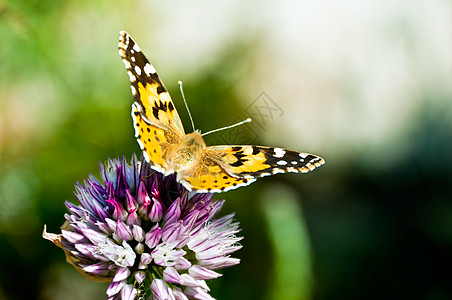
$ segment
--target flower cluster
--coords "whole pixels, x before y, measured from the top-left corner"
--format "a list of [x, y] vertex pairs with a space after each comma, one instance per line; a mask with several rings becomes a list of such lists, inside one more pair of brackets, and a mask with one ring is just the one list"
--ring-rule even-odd
[[65, 215], [66, 221], [59, 235], [44, 232], [43, 236], [51, 240], [65, 251], [68, 262], [87, 278], [98, 281], [111, 282], [106, 292], [109, 299], [212, 299], [205, 281], [222, 276], [214, 270], [238, 264], [240, 260], [229, 255], [242, 247], [237, 243], [243, 238], [234, 236], [239, 231], [238, 224], [233, 222], [233, 214], [214, 220], [225, 200], [212, 201], [212, 194], [195, 194], [189, 192], [176, 182], [175, 176], [165, 176], [152, 170], [144, 160], [138, 161], [134, 154], [129, 165], [125, 159], [108, 160], [105, 166], [100, 164], [102, 183], [91, 175], [83, 184], [77, 183], [75, 193], [80, 205], [65, 202], [70, 213]]

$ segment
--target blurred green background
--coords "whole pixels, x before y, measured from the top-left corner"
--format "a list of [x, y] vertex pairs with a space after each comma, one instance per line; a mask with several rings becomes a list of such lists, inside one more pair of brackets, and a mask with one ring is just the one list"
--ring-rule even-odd
[[250, 186], [216, 196], [227, 199], [223, 214], [234, 212], [241, 223], [244, 248], [236, 254], [243, 260], [240, 265], [224, 270], [224, 276], [211, 282], [212, 295], [219, 299], [452, 299], [452, 192], [452, 2], [443, 0], [389, 1], [368, 0], [270, 1], [76, 1], [3, 1], [0, 8], [0, 299], [104, 299], [106, 285], [89, 282], [66, 263], [62, 251], [40, 237], [43, 225], [51, 232], [58, 232], [65, 212], [64, 200], [75, 201], [73, 185], [91, 173], [98, 176], [98, 162], [139, 151], [130, 119], [131, 96], [128, 77], [117, 51], [118, 33], [124, 29], [131, 34], [155, 66], [170, 92], [188, 133], [191, 127], [177, 85], [178, 79], [184, 82], [185, 93], [197, 128], [207, 131], [250, 117], [255, 121], [239, 128], [205, 137], [208, 144], [252, 143], [278, 146], [314, 153], [325, 157], [326, 165], [307, 175], [284, 174], [262, 179]]

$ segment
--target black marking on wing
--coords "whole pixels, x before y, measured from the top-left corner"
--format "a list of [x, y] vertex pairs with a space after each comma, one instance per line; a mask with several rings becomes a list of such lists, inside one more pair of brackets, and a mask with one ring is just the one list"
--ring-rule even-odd
[[152, 110], [152, 112], [154, 116], [158, 121], [159, 119], [159, 109], [157, 107], [153, 107]]
[[255, 146], [252, 146], [253, 151], [252, 154], [255, 155], [258, 153], [259, 153], [260, 149], [259, 151], [259, 147]]
[[168, 108], [170, 111], [171, 113], [174, 109], [174, 107], [171, 101], [170, 103], [169, 101]]
[[[146, 115], [146, 108], [141, 101], [138, 85], [139, 81], [143, 84], [158, 84], [157, 91], [158, 94], [162, 93], [167, 91], [167, 90], [157, 73], [145, 73], [145, 67], [148, 63], [151, 67], [152, 65], [146, 57], [141, 51], [136, 51], [140, 47], [135, 47], [136, 43], [127, 33], [123, 32], [120, 36], [120, 41], [119, 48], [121, 57], [131, 65], [129, 66], [126, 65], [127, 69], [137, 80], [131, 80], [131, 84], [135, 90], [134, 95], [134, 100], [140, 104], [143, 110], [144, 115]], [[138, 74], [135, 67], [136, 67], [140, 70]], [[124, 48], [120, 48], [122, 44]]]
[[[253, 155], [257, 155], [261, 152], [265, 157], [265, 165], [269, 166], [259, 171], [247, 171], [242, 169], [239, 176], [246, 176], [261, 177], [279, 173], [291, 172], [296, 173], [305, 173], [311, 171], [324, 164], [323, 158], [315, 155], [289, 150], [277, 148], [278, 152], [273, 147], [251, 146], [253, 150]], [[252, 160], [253, 156], [242, 157], [244, 149], [233, 154], [238, 160], [230, 166], [239, 167], [245, 164], [240, 161]]]
[[[158, 109], [163, 111], [166, 112], [168, 111], [168, 107], [169, 103], [172, 103], [170, 102], [164, 102], [160, 100], [158, 103], [156, 101], [156, 106]], [[158, 87], [157, 90], [158, 92]]]
[[160, 94], [166, 92], [167, 92], [167, 90], [163, 85], [159, 85], [157, 88], [157, 93]]
[[244, 151], [238, 151], [234, 153], [233, 152], [234, 157], [238, 160], [240, 160], [238, 161], [244, 160], [246, 161], [248, 156], [247, 155], [242, 152]]
[[237, 167], [244, 165], [242, 164], [244, 163], [240, 160], [238, 160], [234, 163], [230, 164], [230, 166]]
[[155, 102], [155, 106], [152, 107], [152, 112], [154, 116], [157, 120], [160, 120], [159, 116], [159, 112], [162, 111], [166, 113], [166, 112], [170, 111], [170, 112], [174, 111], [174, 107], [172, 103], [173, 102], [169, 102], [157, 101], [159, 102]]

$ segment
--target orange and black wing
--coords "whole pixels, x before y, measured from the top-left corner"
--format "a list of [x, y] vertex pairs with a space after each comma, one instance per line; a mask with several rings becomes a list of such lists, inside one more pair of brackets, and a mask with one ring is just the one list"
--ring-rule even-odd
[[131, 82], [131, 88], [134, 99], [132, 107], [132, 115], [135, 131], [135, 135], [140, 146], [147, 161], [153, 165], [153, 168], [161, 172], [165, 173], [168, 154], [172, 147], [181, 143], [185, 134], [180, 118], [176, 110], [173, 102], [166, 88], [160, 79], [155, 69], [142, 52], [137, 44], [125, 31], [120, 31], [119, 53], [122, 58]]

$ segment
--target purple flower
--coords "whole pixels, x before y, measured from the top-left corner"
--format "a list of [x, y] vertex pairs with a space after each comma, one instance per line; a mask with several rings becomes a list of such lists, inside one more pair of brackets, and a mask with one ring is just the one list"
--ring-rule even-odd
[[102, 182], [91, 176], [83, 184], [77, 183], [75, 187], [79, 206], [66, 202], [69, 213], [65, 215], [66, 221], [61, 228], [61, 234], [50, 234], [44, 229], [43, 237], [52, 241], [65, 251], [67, 261], [86, 277], [92, 280], [103, 282], [111, 282], [106, 292], [109, 299], [212, 299], [206, 281], [222, 276], [214, 270], [238, 264], [240, 260], [229, 256], [242, 247], [237, 243], [243, 238], [234, 236], [239, 232], [238, 223], [233, 222], [234, 213], [214, 220], [225, 200], [212, 201], [212, 194], [189, 192], [177, 183], [174, 175], [166, 176], [152, 170], [145, 160], [138, 161], [134, 154], [129, 165], [125, 159], [108, 160], [105, 166], [100, 164]]

